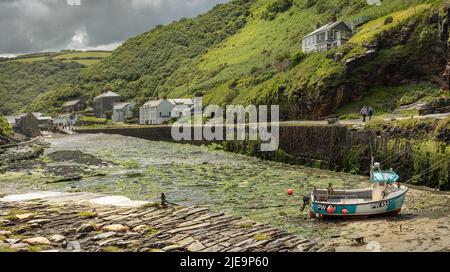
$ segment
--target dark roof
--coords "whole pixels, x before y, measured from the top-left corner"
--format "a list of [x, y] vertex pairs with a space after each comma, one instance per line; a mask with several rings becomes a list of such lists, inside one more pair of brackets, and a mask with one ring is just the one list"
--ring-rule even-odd
[[95, 99], [103, 98], [108, 97], [119, 97], [121, 96], [111, 91], [109, 91], [107, 92], [102, 94], [96, 97]]
[[329, 29], [331, 29], [341, 24], [345, 25], [349, 30], [350, 32], [351, 30], [351, 29], [347, 24], [342, 21], [338, 21], [336, 22], [332, 22], [325, 25], [319, 28], [305, 36], [303, 37], [306, 38], [326, 30]]
[[75, 106], [76, 105], [82, 101], [80, 100], [72, 100], [74, 101], [69, 101], [63, 104], [63, 107]]

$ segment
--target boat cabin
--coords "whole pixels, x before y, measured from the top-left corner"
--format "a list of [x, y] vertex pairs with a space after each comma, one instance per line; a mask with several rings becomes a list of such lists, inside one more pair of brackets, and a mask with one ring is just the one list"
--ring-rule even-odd
[[380, 171], [374, 171], [371, 178], [373, 191], [372, 200], [375, 201], [379, 201], [384, 199], [386, 195], [386, 190], [388, 189], [389, 185], [394, 183], [398, 181], [400, 179], [399, 177], [395, 172], [391, 171], [384, 171], [378, 170]]

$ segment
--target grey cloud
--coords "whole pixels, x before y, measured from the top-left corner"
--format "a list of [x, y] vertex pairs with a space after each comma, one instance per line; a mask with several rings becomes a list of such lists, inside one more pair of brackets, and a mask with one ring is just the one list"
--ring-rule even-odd
[[81, 0], [81, 6], [77, 4], [80, 0], [0, 0], [0, 55], [48, 51], [52, 51], [64, 49], [81, 49], [110, 48], [116, 46], [131, 36], [137, 35], [150, 29], [156, 25], [169, 23], [174, 20], [184, 17], [192, 17], [208, 10], [218, 3], [226, 2], [229, 0]]

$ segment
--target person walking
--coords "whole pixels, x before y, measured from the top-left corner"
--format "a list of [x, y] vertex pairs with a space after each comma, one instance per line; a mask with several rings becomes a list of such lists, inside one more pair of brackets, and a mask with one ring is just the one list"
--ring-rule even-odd
[[360, 114], [361, 114], [363, 118], [363, 121], [365, 124], [366, 120], [366, 119], [368, 115], [368, 110], [367, 106], [365, 106], [361, 109]]
[[370, 106], [368, 108], [368, 113], [369, 121], [371, 121], [374, 113], [374, 109]]

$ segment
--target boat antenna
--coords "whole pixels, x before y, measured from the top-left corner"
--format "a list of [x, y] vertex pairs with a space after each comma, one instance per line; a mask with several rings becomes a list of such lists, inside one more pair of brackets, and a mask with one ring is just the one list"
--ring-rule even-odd
[[370, 178], [373, 179], [373, 175], [374, 169], [375, 159], [373, 154], [372, 141], [372, 137], [370, 137], [369, 140], [370, 154], [371, 158], [370, 173]]

